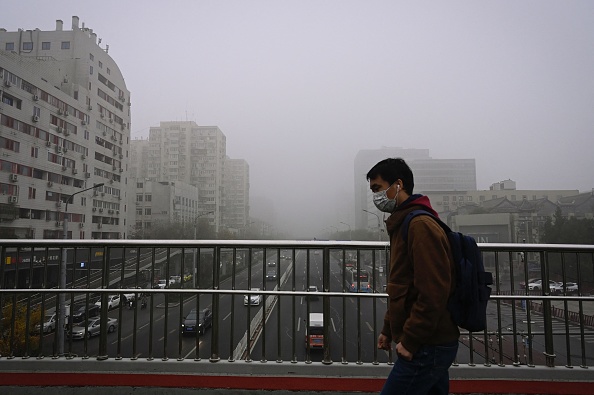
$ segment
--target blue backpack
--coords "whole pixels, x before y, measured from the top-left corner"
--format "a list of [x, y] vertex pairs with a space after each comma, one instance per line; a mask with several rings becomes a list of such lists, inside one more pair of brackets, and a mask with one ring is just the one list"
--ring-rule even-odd
[[456, 268], [455, 291], [448, 301], [448, 309], [454, 322], [460, 327], [471, 332], [482, 331], [486, 329], [486, 308], [491, 292], [489, 285], [493, 284], [492, 273], [485, 271], [480, 250], [472, 237], [453, 231], [437, 217], [424, 210], [413, 210], [407, 216], [402, 224], [403, 239], [407, 243], [409, 223], [417, 215], [427, 215], [433, 218], [444, 230], [449, 240]]

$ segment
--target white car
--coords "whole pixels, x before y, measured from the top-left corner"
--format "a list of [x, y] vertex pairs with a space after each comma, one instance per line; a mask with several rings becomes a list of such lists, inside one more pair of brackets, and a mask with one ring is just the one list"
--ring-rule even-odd
[[[244, 295], [244, 305], [249, 305], [247, 304], [254, 305], [259, 305], [261, 301], [262, 295], [258, 294], [252, 294], [248, 295]], [[252, 288], [249, 290], [254, 291], [260, 291], [260, 288]]]
[[[541, 290], [542, 288], [542, 280], [538, 279], [538, 280], [528, 283], [528, 289], [531, 290]], [[550, 292], [554, 293], [558, 291], [558, 285], [555, 281], [549, 280], [549, 288]]]
[[[44, 318], [43, 325], [43, 333], [46, 334], [54, 331], [56, 327], [57, 315], [56, 313], [47, 313]], [[35, 333], [39, 333], [41, 329], [41, 324], [37, 324], [35, 327]]]
[[[116, 308], [120, 306], [120, 296], [118, 295], [109, 295], [107, 298], [107, 302], [108, 310], [110, 310]], [[95, 305], [101, 307], [102, 304], [101, 299], [95, 303]]]

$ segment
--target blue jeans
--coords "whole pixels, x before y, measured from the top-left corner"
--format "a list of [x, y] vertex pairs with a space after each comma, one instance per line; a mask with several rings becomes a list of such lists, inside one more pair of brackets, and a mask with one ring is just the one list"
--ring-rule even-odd
[[412, 361], [407, 361], [400, 357], [398, 357], [385, 383], [380, 395], [447, 395], [449, 390], [449, 377], [448, 370], [457, 355], [458, 345], [457, 341], [454, 343], [422, 346], [413, 356]]

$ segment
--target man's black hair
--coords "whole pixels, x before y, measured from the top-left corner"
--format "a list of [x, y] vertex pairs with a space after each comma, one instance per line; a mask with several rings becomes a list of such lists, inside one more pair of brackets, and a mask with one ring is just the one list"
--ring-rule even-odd
[[388, 158], [379, 162], [369, 170], [366, 177], [368, 181], [376, 178], [379, 176], [391, 185], [399, 179], [403, 181], [403, 188], [409, 195], [413, 195], [414, 183], [414, 177], [411, 169], [402, 158]]

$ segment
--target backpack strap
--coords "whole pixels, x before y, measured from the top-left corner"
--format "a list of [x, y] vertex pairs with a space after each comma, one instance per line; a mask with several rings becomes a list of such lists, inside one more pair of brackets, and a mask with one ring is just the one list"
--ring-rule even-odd
[[412, 219], [417, 216], [421, 215], [425, 215], [429, 216], [435, 220], [442, 228], [446, 232], [446, 236], [450, 232], [452, 232], [450, 228], [442, 221], [431, 213], [425, 210], [418, 209], [412, 211], [408, 213], [403, 222], [402, 227], [402, 233], [403, 239], [406, 243], [408, 240], [408, 235], [409, 225]]

